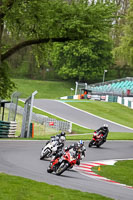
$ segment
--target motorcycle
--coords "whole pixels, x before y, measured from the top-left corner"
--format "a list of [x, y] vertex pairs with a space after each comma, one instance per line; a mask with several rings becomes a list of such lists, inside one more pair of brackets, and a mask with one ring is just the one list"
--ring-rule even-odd
[[50, 142], [49, 142], [43, 147], [41, 152], [40, 155], [40, 160], [42, 160], [46, 158], [50, 158], [54, 153], [56, 153], [58, 145], [58, 141], [52, 141]]
[[49, 173], [55, 172], [56, 175], [60, 175], [65, 171], [68, 169], [70, 169], [78, 162], [76, 161], [80, 159], [80, 153], [75, 157], [73, 156], [73, 152], [71, 151], [66, 151], [68, 152], [64, 152], [62, 156], [60, 157], [62, 158], [58, 158], [54, 160], [52, 161], [54, 162], [51, 162], [47, 170], [48, 174]]
[[95, 147], [100, 147], [102, 143], [103, 139], [103, 135], [101, 131], [97, 132], [94, 132], [92, 140], [89, 142], [88, 147], [97, 146]]

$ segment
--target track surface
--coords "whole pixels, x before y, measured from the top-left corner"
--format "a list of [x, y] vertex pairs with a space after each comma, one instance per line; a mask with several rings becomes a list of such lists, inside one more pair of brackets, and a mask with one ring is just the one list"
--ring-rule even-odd
[[[110, 132], [133, 132], [133, 129], [117, 124], [114, 123], [105, 119], [100, 118], [91, 114], [84, 112], [73, 107], [67, 105], [67, 104], [61, 102], [61, 101], [42, 99], [35, 99], [34, 102], [34, 106], [52, 114], [67, 120], [85, 127], [87, 128], [96, 130], [97, 129], [104, 124], [107, 123], [109, 127]], [[90, 105], [91, 107], [91, 103], [90, 101]]]
[[[111, 183], [106, 182], [90, 177], [85, 176], [76, 171], [72, 170], [64, 172], [62, 176], [57, 177], [56, 175], [47, 173], [47, 168], [49, 164], [49, 161], [41, 161], [39, 160], [41, 148], [45, 145], [45, 141], [8, 141], [0, 140], [0, 172], [4, 172], [10, 174], [24, 177], [32, 179], [38, 181], [42, 182], [46, 182], [50, 184], [62, 186], [63, 187], [75, 189], [87, 192], [95, 193], [110, 197], [114, 199], [125, 200], [133, 200], [133, 190], [122, 186]], [[82, 111], [78, 110], [58, 101], [52, 100], [35, 100], [33, 105], [45, 111], [65, 119], [85, 127], [92, 129], [96, 129], [100, 127], [104, 123], [108, 123], [110, 131], [119, 132], [133, 132], [133, 129], [128, 128], [100, 118]], [[88, 148], [88, 142], [85, 142], [86, 150], [86, 156], [83, 161], [84, 162], [96, 161], [114, 159], [120, 159], [133, 158], [133, 141], [119, 141], [114, 142], [108, 141], [100, 149], [94, 148]], [[66, 146], [70, 145], [73, 142], [66, 142]]]
[[[89, 177], [83, 175], [78, 172], [71, 170], [64, 172], [61, 176], [57, 176], [53, 174], [47, 174], [47, 168], [49, 164], [49, 161], [42, 161], [39, 159], [41, 148], [45, 145], [45, 141], [8, 141], [0, 140], [0, 172], [4, 172], [10, 174], [24, 177], [32, 179], [38, 181], [42, 182], [46, 182], [50, 184], [62, 186], [63, 187], [75, 189], [87, 192], [95, 193], [99, 194], [119, 200], [133, 200], [133, 190], [122, 186], [111, 183], [109, 183]], [[83, 161], [84, 162], [104, 160], [113, 159], [120, 159], [133, 158], [133, 141], [107, 141], [100, 149], [96, 148], [88, 148], [88, 143], [86, 140], [85, 145], [87, 150], [86, 152], [86, 156]], [[70, 145], [73, 142], [66, 142], [66, 146]]]

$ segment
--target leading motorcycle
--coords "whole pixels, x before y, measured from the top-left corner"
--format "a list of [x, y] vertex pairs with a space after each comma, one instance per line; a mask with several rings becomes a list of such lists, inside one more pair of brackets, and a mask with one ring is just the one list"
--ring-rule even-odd
[[64, 152], [62, 156], [61, 157], [56, 159], [51, 162], [50, 163], [49, 168], [48, 166], [47, 172], [50, 173], [55, 172], [56, 175], [60, 175], [65, 171], [68, 169], [72, 168], [77, 162], [77, 160], [79, 160], [81, 158], [80, 153], [78, 155], [74, 156], [73, 151], [69, 150], [65, 152]]

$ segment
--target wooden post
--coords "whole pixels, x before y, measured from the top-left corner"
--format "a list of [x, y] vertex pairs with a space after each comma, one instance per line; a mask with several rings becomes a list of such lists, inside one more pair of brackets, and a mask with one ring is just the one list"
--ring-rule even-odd
[[32, 123], [32, 138], [34, 138], [34, 123]]

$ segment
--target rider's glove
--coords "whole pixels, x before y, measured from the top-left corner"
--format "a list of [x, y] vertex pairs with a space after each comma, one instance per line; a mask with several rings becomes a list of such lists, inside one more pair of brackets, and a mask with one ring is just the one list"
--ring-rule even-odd
[[68, 149], [66, 146], [64, 150], [66, 152]]

